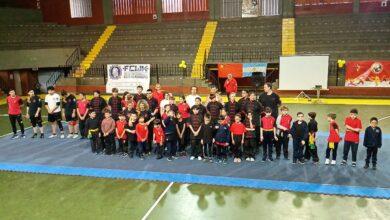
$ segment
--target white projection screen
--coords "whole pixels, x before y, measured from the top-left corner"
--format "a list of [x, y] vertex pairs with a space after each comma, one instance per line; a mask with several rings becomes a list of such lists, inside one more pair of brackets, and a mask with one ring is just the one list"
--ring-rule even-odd
[[328, 71], [329, 55], [309, 55], [305, 56], [303, 55], [301, 56], [281, 56], [280, 59], [279, 84], [279, 90], [313, 90], [316, 85], [321, 85], [323, 89], [327, 89], [328, 85]]

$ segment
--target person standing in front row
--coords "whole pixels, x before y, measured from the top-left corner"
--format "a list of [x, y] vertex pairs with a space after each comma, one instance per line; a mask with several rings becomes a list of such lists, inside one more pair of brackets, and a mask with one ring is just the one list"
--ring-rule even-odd
[[28, 94], [29, 96], [27, 99], [27, 107], [26, 118], [30, 119], [31, 125], [32, 125], [34, 134], [33, 134], [32, 138], [36, 138], [38, 134], [38, 127], [40, 131], [40, 138], [44, 138], [43, 126], [42, 121], [41, 115], [42, 101], [40, 97], [36, 95], [35, 94], [34, 90], [30, 90]]
[[51, 124], [52, 133], [53, 134], [48, 137], [51, 138], [57, 137], [57, 132], [56, 134], [57, 127], [58, 125], [61, 134], [59, 138], [65, 138], [64, 131], [61, 120], [62, 120], [61, 109], [61, 99], [59, 95], [55, 93], [55, 91], [54, 87], [50, 86], [48, 88], [47, 87], [48, 93], [45, 98], [45, 106], [47, 110], [48, 114], [48, 120]]
[[[335, 165], [336, 165], [336, 162], [338, 145], [341, 139], [339, 132], [340, 130], [338, 125], [336, 121], [335, 122], [336, 116], [336, 114], [334, 113], [329, 113], [327, 117], [330, 127], [329, 131], [328, 142], [327, 146], [326, 153], [325, 165], [330, 165], [328, 164]], [[330, 153], [332, 150], [332, 159], [330, 159]]]
[[115, 137], [115, 131], [116, 127], [115, 120], [112, 118], [111, 113], [108, 109], [104, 113], [104, 117], [105, 117], [101, 123], [101, 131], [103, 134], [103, 140], [105, 143], [105, 151], [106, 155], [110, 155], [114, 153], [114, 155], [116, 150]]
[[8, 109], [8, 113], [13, 132], [13, 137], [12, 135], [11, 139], [16, 139], [20, 137], [17, 135], [17, 131], [16, 122], [18, 122], [21, 132], [21, 138], [25, 138], [24, 130], [24, 126], [22, 118], [22, 109], [23, 103], [22, 99], [18, 96], [16, 95], [15, 90], [11, 90], [9, 91], [9, 95], [7, 98]]
[[304, 164], [303, 154], [303, 150], [306, 142], [304, 141], [308, 139], [308, 128], [307, 124], [304, 120], [304, 115], [302, 112], [298, 112], [297, 115], [297, 119], [293, 124], [291, 128], [291, 131], [289, 136], [293, 139], [293, 162], [291, 163], [296, 164], [297, 162], [300, 164]]
[[288, 109], [289, 110], [287, 106], [281, 106], [280, 110], [282, 114], [278, 116], [276, 120], [277, 132], [278, 140], [276, 144], [276, 159], [278, 160], [280, 159], [281, 151], [282, 145], [283, 147], [283, 155], [285, 160], [289, 160], [288, 155], [289, 134], [292, 123], [292, 116], [288, 113]]
[[246, 128], [244, 124], [242, 123], [241, 122], [241, 116], [240, 114], [236, 114], [235, 118], [235, 122], [231, 125], [230, 129], [231, 133], [231, 141], [232, 143], [231, 150], [233, 154], [234, 160], [233, 162], [236, 163], [241, 163], [242, 146], [244, 143]]
[[92, 110], [89, 114], [89, 118], [86, 120], [85, 125], [85, 133], [82, 135], [90, 139], [90, 142], [92, 153], [100, 154], [102, 149], [101, 148], [100, 135], [101, 137], [100, 130], [100, 122], [97, 118], [96, 116], [96, 112]]
[[308, 115], [310, 119], [309, 123], [308, 124], [308, 132], [309, 130], [308, 140], [306, 140], [304, 157], [308, 162], [312, 157], [313, 163], [317, 165], [319, 163], [319, 159], [317, 151], [316, 141], [318, 129], [318, 124], [316, 120], [315, 121], [316, 113], [314, 112], [309, 112]]
[[79, 121], [79, 128], [81, 136], [81, 139], [85, 139], [86, 138], [85, 133], [85, 125], [89, 111], [89, 102], [86, 98], [86, 94], [81, 92], [79, 95], [80, 99], [81, 100], [77, 101], [77, 114]]
[[202, 160], [201, 153], [201, 137], [200, 132], [202, 127], [203, 119], [203, 115], [199, 114], [199, 107], [197, 106], [193, 106], [192, 113], [190, 116], [189, 120], [187, 121], [187, 125], [190, 131], [190, 135], [191, 155], [190, 160], [194, 160], [196, 157], [198, 160]]
[[362, 125], [361, 120], [357, 117], [358, 115], [358, 110], [354, 108], [350, 110], [350, 115], [345, 120], [345, 124], [346, 130], [344, 140], [343, 161], [342, 159], [341, 165], [347, 165], [348, 153], [349, 155], [350, 148], [352, 152], [352, 167], [356, 167], [357, 155], [359, 140], [359, 134], [362, 127]]
[[367, 156], [365, 161], [366, 163], [364, 167], [365, 169], [369, 168], [370, 159], [372, 158], [373, 171], [374, 170], [376, 170], [377, 160], [377, 154], [378, 148], [381, 148], [382, 144], [382, 132], [380, 128], [378, 126], [378, 120], [375, 116], [370, 119], [370, 126], [367, 127], [364, 134], [364, 140], [363, 144], [367, 149]]
[[265, 110], [266, 115], [261, 119], [261, 125], [260, 138], [263, 144], [263, 155], [262, 162], [268, 161], [272, 162], [273, 160], [272, 154], [273, 148], [273, 144], [274, 140], [278, 141], [276, 134], [275, 119], [272, 115], [271, 117], [272, 111], [271, 107], [266, 107]]

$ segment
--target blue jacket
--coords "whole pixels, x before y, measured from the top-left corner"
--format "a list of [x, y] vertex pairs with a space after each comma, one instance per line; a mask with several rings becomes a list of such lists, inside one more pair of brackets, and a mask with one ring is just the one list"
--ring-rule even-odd
[[378, 127], [377, 127], [374, 129], [370, 126], [366, 128], [364, 135], [364, 140], [363, 145], [366, 147], [375, 147], [380, 148], [382, 145], [382, 133], [380, 128]]
[[229, 142], [230, 134], [230, 130], [228, 125], [224, 125], [218, 124], [217, 127], [218, 125], [217, 131], [215, 137], [215, 141], [222, 143], [227, 143]]

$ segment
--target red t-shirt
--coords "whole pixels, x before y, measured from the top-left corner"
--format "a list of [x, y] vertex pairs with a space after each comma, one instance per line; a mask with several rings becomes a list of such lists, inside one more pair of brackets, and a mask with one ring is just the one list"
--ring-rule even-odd
[[89, 104], [89, 101], [87, 100], [81, 100], [77, 101], [77, 107], [79, 111], [79, 114], [83, 116], [85, 114]]
[[180, 103], [176, 106], [178, 107], [178, 112], [180, 112], [180, 115], [181, 113], [183, 119], [185, 119], [189, 118], [190, 115], [189, 112], [190, 107], [189, 106], [187, 103]]
[[340, 131], [339, 128], [338, 124], [334, 121], [332, 122], [330, 122], [330, 127], [328, 141], [330, 143], [339, 143], [340, 141], [340, 137], [336, 132], [336, 128], [339, 132]]
[[168, 118], [168, 116], [166, 112], [164, 112], [161, 117], [163, 121], [164, 120]]
[[237, 81], [233, 78], [230, 80], [226, 79], [226, 80], [224, 84], [225, 89], [227, 93], [229, 93], [233, 92], [237, 93]]
[[7, 100], [8, 106], [8, 114], [11, 115], [20, 115], [21, 113], [21, 107], [23, 103], [22, 99], [18, 96], [13, 97], [13, 98], [10, 96], [8, 96], [6, 100]]
[[145, 124], [137, 124], [136, 126], [136, 130], [137, 140], [138, 142], [142, 142], [142, 139], [147, 139], [148, 135], [148, 126]]
[[164, 98], [164, 93], [160, 91], [160, 92], [155, 91], [155, 92], [152, 93], [152, 97], [156, 99], [158, 103], [158, 107], [160, 104], [160, 103]]
[[262, 123], [262, 128], [266, 130], [272, 130], [274, 128], [275, 118], [271, 116], [266, 116], [261, 119]]
[[165, 140], [165, 135], [163, 130], [161, 126], [160, 128], [155, 128], [154, 127], [153, 132], [155, 136], [155, 140], [157, 144], [163, 144]]
[[288, 114], [286, 115], [281, 115], [280, 124], [282, 126], [288, 129], [289, 131], [290, 129], [292, 118], [292, 116]]
[[127, 138], [126, 131], [121, 139], [120, 137], [119, 139], [119, 135], [121, 135], [124, 131], [126, 128], [127, 124], [126, 120], [122, 121], [119, 120], [117, 121], [116, 122], [117, 136], [116, 137], [117, 139], [126, 140]]
[[[346, 129], [345, 136], [345, 141], [348, 141], [358, 143], [359, 141], [359, 132], [355, 132], [347, 130]], [[362, 128], [362, 124], [360, 119], [358, 118], [352, 119], [351, 117], [347, 117], [345, 120], [345, 125], [348, 125], [353, 128]]]
[[246, 132], [246, 128], [244, 124], [240, 122], [241, 123], [238, 123], [234, 122], [231, 126], [230, 130], [233, 134], [234, 135], [242, 135]]

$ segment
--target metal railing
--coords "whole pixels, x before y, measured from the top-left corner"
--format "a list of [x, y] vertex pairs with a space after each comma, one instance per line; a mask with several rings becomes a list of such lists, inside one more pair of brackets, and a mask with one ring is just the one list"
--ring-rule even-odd
[[247, 62], [256, 61], [261, 62], [268, 61], [278, 61], [281, 54], [280, 48], [212, 48], [208, 56], [208, 62]]
[[46, 88], [50, 86], [54, 86], [60, 78], [65, 76], [67, 71], [69, 71], [65, 68], [60, 67], [59, 69], [58, 69], [50, 75], [49, 79], [47, 80], [45, 84], [46, 84]]
[[65, 66], [72, 66], [74, 65], [80, 61], [80, 57], [81, 53], [80, 47], [77, 47], [69, 57], [66, 61], [65, 64]]

